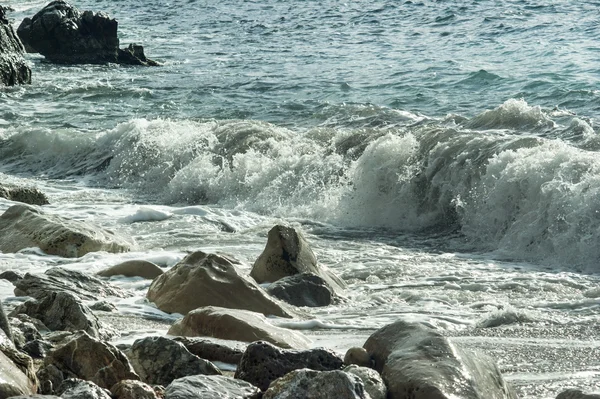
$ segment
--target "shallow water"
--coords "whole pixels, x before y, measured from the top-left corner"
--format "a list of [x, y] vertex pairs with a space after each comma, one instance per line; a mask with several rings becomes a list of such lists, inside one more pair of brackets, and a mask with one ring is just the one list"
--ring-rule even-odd
[[[600, 164], [597, 113], [600, 108], [596, 39], [598, 4], [589, 1], [563, 5], [547, 1], [399, 2], [277, 1], [255, 2], [151, 1], [76, 1], [80, 9], [104, 10], [119, 20], [121, 43], [142, 42], [148, 56], [165, 64], [157, 69], [108, 66], [58, 66], [45, 63], [39, 56], [27, 55], [33, 69], [33, 85], [0, 90], [0, 181], [38, 186], [50, 196], [49, 212], [92, 222], [135, 238], [138, 246], [128, 254], [93, 253], [72, 261], [48, 256], [34, 249], [0, 255], [0, 270], [42, 271], [56, 265], [93, 272], [127, 259], [147, 259], [169, 268], [189, 250], [219, 251], [233, 255], [249, 268], [264, 247], [267, 231], [278, 222], [302, 228], [320, 261], [349, 282], [345, 303], [311, 311], [314, 321], [272, 321], [305, 332], [316, 345], [326, 345], [343, 353], [348, 346], [361, 345], [373, 330], [402, 317], [426, 322], [462, 342], [492, 355], [523, 398], [553, 398], [565, 387], [600, 389], [597, 324], [599, 315]], [[116, 278], [114, 283], [136, 290], [137, 297], [116, 302], [120, 312], [171, 322], [176, 317], [159, 312], [144, 300], [148, 280]], [[11, 1], [16, 22], [42, 8], [44, 1]], [[161, 329], [159, 325], [122, 335], [120, 343]], [[10, 283], [0, 285], [0, 296], [15, 304]], [[1, 213], [13, 203], [0, 199]]]

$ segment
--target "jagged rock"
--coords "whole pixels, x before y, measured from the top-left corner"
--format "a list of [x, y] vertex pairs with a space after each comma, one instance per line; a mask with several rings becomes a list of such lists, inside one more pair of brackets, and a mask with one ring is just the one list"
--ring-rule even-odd
[[313, 252], [308, 243], [301, 233], [293, 228], [280, 225], [276, 225], [269, 232], [266, 247], [255, 262], [250, 274], [258, 283], [273, 282], [288, 276], [303, 273], [309, 273], [319, 276], [324, 279], [327, 283], [334, 291], [339, 293], [345, 288], [345, 284], [340, 278], [324, 267], [319, 265]]
[[187, 350], [184, 345], [164, 337], [148, 337], [136, 340], [128, 352], [129, 357], [134, 368], [144, 382], [151, 384], [157, 384], [166, 386], [176, 379], [190, 375], [198, 374], [213, 375], [221, 374], [220, 370], [210, 362], [194, 355]]
[[253, 281], [241, 274], [230, 259], [216, 254], [209, 254], [199, 251], [187, 256], [172, 268], [154, 280], [150, 286], [146, 297], [157, 305], [159, 309], [166, 312], [185, 314], [194, 309], [205, 306], [219, 306], [228, 308], [249, 310], [269, 315], [274, 315], [282, 317], [291, 317], [293, 313], [286, 305], [268, 297], [262, 289]]
[[11, 396], [10, 399], [61, 399], [60, 397], [53, 395], [33, 394], [35, 395], [25, 395], [15, 396]]
[[117, 309], [115, 305], [109, 302], [105, 301], [100, 301], [96, 302], [90, 306], [90, 309], [98, 311], [109, 312], [113, 312], [117, 311]]
[[[7, 7], [0, 5], [0, 85], [12, 86], [18, 84], [22, 84], [31, 83], [31, 70], [23, 58], [24, 48], [13, 28], [6, 16]], [[0, 187], [0, 196], [4, 197], [2, 194], [4, 188]]]
[[296, 306], [318, 307], [323, 306], [327, 306], [333, 303], [334, 295], [333, 289], [329, 287], [326, 281], [319, 276], [308, 273], [303, 273], [281, 278], [267, 287], [267, 292], [271, 295], [279, 299]]
[[567, 389], [559, 394], [556, 398], [557, 399], [600, 399], [600, 394], [586, 394], [581, 391], [582, 390], [574, 389]]
[[374, 360], [375, 369], [380, 372], [388, 390], [388, 399], [403, 399], [407, 397], [446, 399], [454, 398], [473, 399], [516, 399], [516, 395], [503, 378], [495, 363], [485, 355], [468, 350], [457, 345], [436, 331], [419, 323], [397, 321], [378, 330], [365, 342], [364, 347]]
[[42, 299], [51, 292], [68, 292], [83, 300], [95, 300], [101, 297], [126, 297], [131, 296], [131, 293], [110, 284], [100, 279], [88, 274], [73, 270], [66, 269], [59, 267], [54, 267], [49, 269], [43, 274], [35, 274], [27, 273], [24, 278], [16, 282], [14, 292], [16, 296], [30, 296], [37, 299]]
[[53, 394], [55, 390], [61, 385], [65, 378], [63, 373], [55, 365], [49, 364], [40, 368], [37, 373], [37, 377], [40, 383], [40, 392], [47, 395]]
[[[13, 341], [16, 347], [23, 349], [28, 342], [42, 339], [42, 336], [38, 328], [42, 328], [43, 331], [48, 331], [47, 328], [44, 330], [45, 326], [38, 320], [22, 314], [11, 317], [10, 322], [13, 337]], [[32, 322], [35, 320], [36, 323]]]
[[16, 271], [10, 270], [0, 273], [0, 279], [4, 279], [12, 283], [14, 283], [24, 277], [24, 274]]
[[[12, 396], [32, 394], [36, 393], [37, 388], [35, 382], [25, 374], [19, 366], [8, 356], [3, 352], [7, 349], [3, 348], [0, 352], [0, 398], [7, 398]], [[33, 376], [35, 379], [35, 374]]]
[[379, 373], [371, 368], [356, 366], [358, 365], [350, 365], [342, 370], [347, 373], [353, 374], [360, 378], [363, 383], [365, 390], [369, 395], [371, 399], [387, 399], [387, 389]]
[[45, 213], [38, 209], [25, 205], [13, 205], [0, 216], [0, 251], [7, 253], [13, 253], [28, 247], [38, 247], [48, 254], [66, 257], [80, 257], [89, 252], [101, 251], [114, 252], [123, 252], [128, 251], [133, 242], [112, 232], [86, 222], [66, 219], [56, 215]]
[[239, 345], [229, 346], [217, 343], [206, 339], [182, 337], [174, 337], [174, 340], [181, 343], [193, 354], [203, 359], [211, 361], [217, 361], [230, 364], [238, 364], [247, 346], [245, 344], [242, 350]]
[[79, 378], [91, 381], [103, 388], [109, 389], [118, 382], [125, 379], [140, 379], [133, 371], [126, 356], [111, 344], [98, 340], [81, 331], [65, 344], [49, 352], [44, 361], [45, 366], [54, 366], [63, 374], [63, 378]]
[[37, 189], [32, 187], [27, 187], [5, 186], [0, 185], [0, 197], [13, 201], [20, 202], [32, 205], [46, 205], [50, 203], [46, 195]]
[[363, 348], [354, 347], [347, 350], [344, 359], [344, 365], [357, 365], [363, 367], [373, 367], [373, 361], [371, 357], [367, 351]]
[[61, 398], [66, 399], [112, 399], [109, 391], [100, 387], [92, 382], [74, 378], [63, 381], [57, 391]]
[[11, 326], [9, 323], [7, 316], [1, 301], [0, 302], [0, 329], [5, 335], [7, 339], [14, 343], [14, 339]]
[[315, 349], [300, 351], [283, 350], [265, 342], [256, 342], [248, 346], [248, 347], [241, 360], [235, 373], [235, 377], [246, 381], [264, 390], [268, 388], [271, 382], [281, 377], [294, 370], [306, 368], [319, 371], [340, 370], [343, 364], [342, 359], [332, 352], [325, 349]]
[[86, 332], [91, 336], [96, 338], [107, 339], [111, 336], [110, 332], [102, 326], [99, 320], [87, 306], [81, 303], [79, 299], [72, 294], [67, 292], [49, 292], [45, 296], [38, 300], [34, 299], [27, 301], [17, 307], [11, 312], [11, 317], [20, 314], [26, 314], [42, 321], [50, 330], [71, 331], [77, 331], [82, 330]]
[[264, 394], [262, 399], [286, 399], [319, 398], [354, 399], [371, 399], [367, 393], [360, 378], [355, 375], [338, 370], [334, 371], [316, 371], [308, 369], [295, 370], [280, 378], [274, 381]]
[[22, 348], [23, 351], [33, 358], [39, 359], [43, 359], [47, 354], [54, 346], [51, 343], [41, 339], [36, 339], [26, 343]]
[[157, 394], [151, 386], [140, 381], [132, 380], [123, 380], [113, 386], [110, 391], [114, 399], [158, 399]]
[[194, 375], [175, 380], [166, 388], [165, 395], [165, 399], [195, 399], [199, 398], [206, 399], [256, 399], [260, 398], [260, 391], [254, 386], [246, 382], [223, 376], [216, 376]]
[[98, 276], [105, 277], [109, 277], [117, 275], [122, 275], [126, 277], [142, 277], [148, 279], [153, 279], [164, 273], [162, 269], [157, 265], [151, 262], [143, 260], [130, 260], [101, 271], [97, 273]]
[[59, 0], [50, 3], [31, 18], [25, 18], [20, 25], [17, 32], [28, 52], [37, 52], [45, 56], [48, 61], [63, 64], [97, 64], [114, 63], [149, 66], [159, 65], [155, 62], [147, 59], [144, 55], [141, 46], [133, 45], [123, 50], [119, 49], [119, 41], [117, 32], [118, 22], [102, 12], [80, 11], [65, 1]]
[[243, 310], [231, 309], [209, 306], [190, 311], [183, 319], [177, 322], [169, 329], [168, 334], [182, 336], [208, 336], [216, 338], [248, 342], [253, 342], [259, 340], [266, 341], [280, 347], [289, 349], [293, 348], [298, 349], [308, 348], [310, 341], [298, 332], [274, 326], [266, 321], [265, 317], [259, 313]]

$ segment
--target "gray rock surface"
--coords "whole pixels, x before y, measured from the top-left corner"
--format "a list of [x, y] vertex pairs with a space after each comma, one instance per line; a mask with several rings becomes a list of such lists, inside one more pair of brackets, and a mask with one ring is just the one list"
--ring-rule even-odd
[[[8, 10], [5, 6], [0, 5], [0, 85], [4, 85], [11, 86], [19, 84], [31, 83], [31, 70], [23, 58], [24, 48], [13, 28], [7, 18], [6, 14]], [[0, 196], [2, 196], [2, 189], [0, 186]]]
[[322, 277], [308, 273], [303, 273], [285, 277], [278, 280], [267, 287], [267, 292], [271, 295], [290, 304], [297, 306], [318, 307], [327, 306], [333, 303], [334, 297], [334, 291]]
[[196, 374], [215, 375], [221, 374], [220, 370], [210, 362], [194, 355], [187, 350], [183, 344], [164, 337], [148, 337], [136, 340], [127, 352], [132, 365], [143, 381], [149, 384], [156, 384], [166, 386], [171, 383], [174, 379]]
[[264, 394], [263, 399], [310, 399], [325, 398], [348, 399], [371, 399], [369, 395], [366, 391], [360, 378], [352, 374], [347, 373], [338, 370], [334, 371], [316, 371], [308, 369], [300, 369], [291, 372], [273, 382]]
[[364, 386], [366, 391], [372, 399], [387, 399], [387, 389], [379, 373], [371, 368], [356, 366], [358, 365], [351, 365], [344, 368], [343, 371], [350, 374], [353, 374], [360, 378]]
[[193, 354], [203, 359], [211, 361], [217, 361], [230, 364], [238, 364], [242, 357], [247, 345], [243, 345], [243, 347], [237, 344], [227, 345], [201, 338], [187, 337], [175, 337], [174, 340], [181, 343]]
[[592, 394], [594, 393], [587, 394], [580, 390], [576, 389], [567, 389], [559, 394], [556, 398], [557, 399], [600, 399], [600, 394]]
[[0, 185], [0, 197], [13, 201], [20, 202], [32, 205], [46, 205], [50, 203], [46, 195], [37, 189], [33, 187], [20, 187], [14, 186]]
[[340, 370], [343, 365], [342, 359], [332, 352], [325, 349], [315, 349], [300, 351], [283, 350], [265, 342], [256, 342], [248, 346], [239, 364], [235, 374], [235, 378], [244, 380], [264, 390], [268, 388], [271, 382], [281, 377], [294, 370], [306, 368], [319, 371]]
[[116, 265], [97, 273], [98, 276], [105, 277], [109, 277], [117, 275], [122, 275], [126, 277], [140, 277], [148, 279], [153, 279], [164, 273], [162, 269], [157, 265], [151, 262], [143, 260], [131, 260]]
[[60, 386], [57, 391], [61, 398], [66, 399], [112, 399], [109, 391], [98, 386], [92, 382], [79, 379], [66, 379]]
[[165, 395], [165, 399], [196, 399], [200, 398], [205, 399], [256, 399], [260, 397], [260, 390], [249, 383], [224, 376], [216, 376], [194, 375], [175, 380], [166, 388]]
[[36, 386], [26, 374], [2, 351], [0, 351], [0, 398], [7, 398], [13, 396], [31, 394], [36, 393]]
[[140, 381], [132, 380], [123, 380], [113, 386], [110, 391], [114, 399], [159, 399], [155, 391], [151, 386]]

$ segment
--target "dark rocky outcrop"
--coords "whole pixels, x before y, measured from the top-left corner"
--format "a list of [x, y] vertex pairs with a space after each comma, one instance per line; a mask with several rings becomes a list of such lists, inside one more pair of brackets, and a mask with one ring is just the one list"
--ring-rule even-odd
[[13, 201], [20, 202], [32, 205], [46, 205], [50, 203], [46, 195], [37, 189], [33, 187], [21, 187], [9, 185], [0, 185], [0, 197]]
[[97, 273], [98, 276], [105, 277], [109, 277], [117, 275], [122, 275], [126, 277], [140, 277], [148, 279], [153, 279], [164, 273], [162, 269], [157, 265], [151, 262], [143, 260], [129, 260], [131, 261], [126, 261], [101, 271]]
[[279, 299], [296, 306], [318, 307], [331, 305], [334, 298], [334, 294], [333, 290], [322, 277], [308, 273], [303, 273], [282, 278], [273, 283], [267, 288], [267, 292], [271, 295]]
[[351, 399], [372, 399], [366, 391], [361, 379], [353, 374], [337, 370], [335, 371], [323, 371], [321, 372], [308, 369], [295, 370], [273, 382], [264, 394], [263, 399], [322, 398]]
[[143, 381], [149, 384], [156, 384], [166, 386], [176, 379], [195, 374], [214, 375], [221, 374], [220, 370], [210, 362], [194, 355], [187, 350], [183, 344], [164, 337], [155, 336], [136, 340], [127, 352], [132, 365]]
[[149, 287], [147, 298], [156, 304], [159, 309], [166, 312], [185, 314], [190, 311], [205, 306], [217, 306], [235, 309], [243, 309], [261, 313], [267, 315], [274, 315], [282, 317], [291, 317], [294, 313], [287, 305], [269, 297], [255, 282], [243, 275], [229, 258], [214, 254], [207, 254], [201, 251], [197, 251], [187, 256], [172, 268], [156, 278]]
[[57, 391], [61, 398], [66, 399], [112, 399], [109, 391], [100, 387], [92, 382], [83, 380], [81, 379], [73, 378], [65, 380], [58, 388]]
[[[7, 18], [6, 14], [8, 10], [5, 6], [0, 5], [0, 85], [14, 86], [12, 85], [31, 83], [31, 70], [23, 58], [24, 49], [22, 44]], [[2, 190], [0, 187], [0, 196], [2, 196]]]
[[19, 395], [34, 394], [36, 391], [36, 387], [35, 382], [31, 380], [28, 376], [15, 362], [2, 351], [0, 351], [0, 397], [5, 398]]
[[287, 349], [303, 349], [308, 348], [310, 341], [301, 334], [291, 330], [275, 326], [267, 322], [265, 317], [259, 313], [241, 310], [208, 306], [190, 311], [184, 318], [173, 325], [169, 330], [168, 334], [183, 336], [208, 336], [221, 339], [251, 342], [262, 340]]
[[245, 344], [242, 350], [238, 345], [233, 346], [225, 345], [205, 339], [199, 338], [175, 337], [174, 340], [181, 343], [193, 354], [203, 359], [211, 361], [217, 361], [230, 364], [238, 364], [246, 348]]
[[371, 399], [387, 399], [387, 389], [379, 373], [371, 368], [356, 366], [358, 365], [350, 365], [342, 370], [347, 373], [354, 374], [362, 380], [365, 390], [369, 395]]
[[158, 399], [157, 394], [151, 386], [140, 381], [132, 380], [123, 380], [113, 386], [110, 391], [113, 398], [116, 399]]
[[150, 60], [145, 57], [142, 46], [132, 45], [125, 49], [119, 49], [119, 41], [117, 32], [118, 22], [102, 12], [80, 11], [65, 1], [59, 0], [50, 3], [31, 18], [25, 18], [18, 28], [17, 33], [28, 52], [36, 52], [45, 56], [48, 61], [63, 64], [98, 64], [115, 63], [133, 65], [152, 66], [159, 65], [154, 61]]
[[600, 394], [587, 394], [580, 390], [576, 389], [567, 389], [559, 394], [556, 398], [557, 399], [600, 399]]
[[332, 352], [325, 349], [314, 349], [302, 351], [283, 350], [265, 342], [256, 342], [248, 346], [248, 347], [241, 360], [235, 373], [235, 377], [246, 381], [264, 390], [268, 388], [271, 382], [281, 377], [294, 370], [306, 368], [319, 371], [328, 371], [341, 369], [343, 364], [342, 359]]
[[196, 399], [200, 398], [205, 399], [257, 399], [261, 397], [260, 392], [256, 387], [246, 382], [223, 376], [194, 375], [175, 380], [166, 388], [165, 395], [165, 399]]

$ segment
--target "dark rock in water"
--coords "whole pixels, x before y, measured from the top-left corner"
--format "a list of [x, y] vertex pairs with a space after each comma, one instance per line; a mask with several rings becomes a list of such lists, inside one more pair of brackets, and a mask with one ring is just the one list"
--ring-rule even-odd
[[73, 294], [82, 300], [95, 300], [99, 297], [105, 297], [114, 296], [123, 298], [131, 295], [125, 291], [91, 275], [73, 270], [70, 270], [59, 267], [54, 267], [49, 269], [43, 274], [33, 274], [27, 273], [24, 278], [16, 282], [14, 292], [16, 296], [30, 296], [37, 299], [43, 299], [48, 293], [57, 292], [68, 292]]
[[155, 336], [136, 340], [128, 352], [132, 365], [143, 381], [150, 384], [155, 384], [167, 386], [175, 379], [195, 374], [216, 375], [221, 374], [220, 370], [210, 362], [194, 355], [187, 350], [183, 344], [164, 337]]
[[20, 25], [17, 32], [28, 52], [36, 52], [42, 54], [51, 62], [63, 64], [97, 64], [114, 63], [151, 66], [159, 64], [146, 58], [141, 46], [133, 45], [124, 50], [119, 49], [119, 41], [117, 33], [118, 22], [102, 12], [80, 11], [65, 1], [58, 0], [50, 3], [31, 18], [25, 18]]
[[10, 270], [0, 273], [0, 279], [4, 279], [11, 282], [12, 283], [14, 283], [24, 277], [24, 274], [16, 271]]
[[117, 275], [122, 275], [126, 277], [140, 277], [148, 279], [153, 279], [164, 273], [162, 269], [157, 265], [151, 262], [143, 260], [129, 260], [108, 268], [97, 273], [98, 276], [105, 277], [109, 277]]
[[31, 83], [31, 70], [23, 58], [24, 48], [22, 44], [6, 16], [7, 7], [0, 5], [0, 85], [6, 85], [10, 86], [18, 84]]
[[195, 399], [199, 398], [206, 399], [257, 399], [261, 397], [260, 391], [254, 386], [246, 382], [223, 376], [215, 376], [193, 375], [174, 380], [167, 388], [165, 392], [165, 399]]
[[362, 380], [356, 375], [338, 370], [334, 371], [323, 371], [321, 372], [308, 369], [302, 369], [293, 371], [281, 378], [275, 380], [264, 394], [263, 399], [315, 398], [358, 399], [371, 399], [371, 397], [365, 390]]
[[286, 302], [296, 306], [318, 307], [330, 305], [333, 301], [334, 295], [333, 291], [324, 279], [319, 276], [309, 273], [303, 273], [282, 278], [273, 283], [267, 288], [267, 292], [271, 295]]
[[342, 359], [332, 352], [325, 349], [314, 349], [302, 351], [283, 350], [265, 342], [256, 342], [249, 345], [238, 366], [234, 377], [247, 381], [265, 391], [271, 382], [281, 377], [294, 370], [306, 368], [319, 371], [328, 371], [341, 369], [343, 365]]
[[174, 340], [181, 343], [193, 354], [203, 359], [211, 361], [217, 361], [230, 364], [238, 364], [246, 348], [242, 348], [224, 345], [202, 338], [174, 337]]
[[23, 187], [0, 185], [0, 197], [13, 201], [20, 202], [32, 205], [46, 205], [50, 203], [46, 195], [37, 189], [33, 187]]
[[556, 398], [557, 399], [600, 399], [600, 394], [586, 394], [581, 391], [582, 390], [574, 389], [567, 389], [559, 394]]
[[20, 314], [15, 317], [11, 317], [10, 322], [12, 328], [14, 343], [17, 348], [23, 348], [30, 341], [43, 339], [40, 330], [47, 333], [48, 329], [43, 324], [42, 322], [27, 315], [23, 314]]
[[92, 382], [74, 378], [65, 380], [58, 388], [57, 393], [64, 399], [111, 399], [110, 392], [107, 390], [100, 387]]
[[90, 309], [97, 311], [110, 312], [116, 312], [117, 310], [116, 306], [113, 304], [109, 302], [105, 301], [98, 301], [90, 306]]
[[36, 339], [26, 343], [21, 349], [33, 358], [40, 359], [46, 357], [47, 353], [53, 348], [52, 344], [44, 340], [40, 339]]

